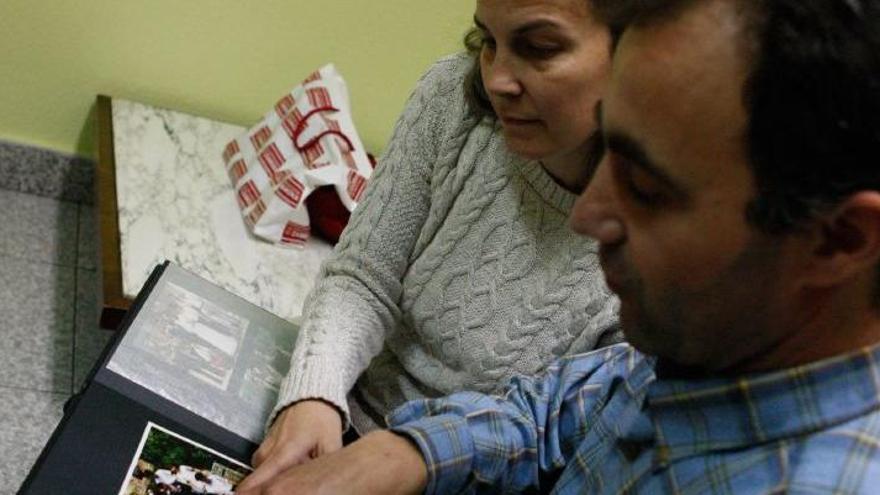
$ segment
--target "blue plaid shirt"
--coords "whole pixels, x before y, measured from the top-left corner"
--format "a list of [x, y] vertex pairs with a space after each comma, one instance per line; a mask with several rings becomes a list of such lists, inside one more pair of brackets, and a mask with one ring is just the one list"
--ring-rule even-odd
[[689, 493], [880, 493], [880, 347], [787, 370], [732, 379], [670, 380], [655, 378], [654, 361], [624, 343], [587, 354], [561, 359], [537, 379], [515, 378], [503, 398], [463, 392], [443, 399], [416, 401], [404, 405], [387, 418], [392, 430], [410, 437], [419, 447], [428, 465], [429, 481], [426, 493], [551, 491], [558, 494]]

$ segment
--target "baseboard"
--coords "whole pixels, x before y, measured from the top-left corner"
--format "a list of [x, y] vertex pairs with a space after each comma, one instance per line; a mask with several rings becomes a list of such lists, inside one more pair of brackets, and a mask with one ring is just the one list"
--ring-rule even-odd
[[0, 140], [0, 189], [10, 190], [73, 202], [90, 204], [94, 202], [94, 176], [95, 164], [92, 160], [43, 148]]

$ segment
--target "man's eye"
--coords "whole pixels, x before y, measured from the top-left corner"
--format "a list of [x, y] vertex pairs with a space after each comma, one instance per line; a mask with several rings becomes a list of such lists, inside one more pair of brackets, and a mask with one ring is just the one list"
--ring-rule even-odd
[[664, 201], [665, 197], [661, 189], [655, 184], [653, 179], [624, 160], [612, 154], [609, 158], [612, 166], [613, 174], [617, 182], [622, 185], [627, 195], [637, 203], [646, 206], [654, 206], [660, 204]]

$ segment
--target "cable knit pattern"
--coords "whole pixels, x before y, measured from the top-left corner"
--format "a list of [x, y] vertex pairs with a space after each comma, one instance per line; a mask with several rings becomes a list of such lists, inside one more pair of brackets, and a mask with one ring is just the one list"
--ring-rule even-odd
[[361, 434], [376, 426], [364, 409], [382, 416], [405, 401], [467, 389], [490, 393], [499, 389], [512, 375], [537, 373], [558, 355], [582, 352], [620, 339], [615, 327], [617, 302], [603, 283], [595, 244], [568, 231], [566, 218], [576, 196], [557, 185], [539, 163], [519, 158], [507, 150], [498, 125], [489, 119], [479, 120], [467, 111], [462, 81], [472, 61], [463, 54], [441, 59], [423, 76], [406, 106], [360, 204], [306, 302], [303, 323], [293, 356], [290, 373], [282, 385], [276, 411], [294, 401], [317, 397], [336, 405]]

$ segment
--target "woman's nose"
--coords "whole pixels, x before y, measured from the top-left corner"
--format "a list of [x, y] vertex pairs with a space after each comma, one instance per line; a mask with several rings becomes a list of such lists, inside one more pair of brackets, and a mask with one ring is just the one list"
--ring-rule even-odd
[[626, 231], [625, 226], [618, 212], [607, 160], [603, 160], [598, 167], [588, 186], [576, 201], [572, 209], [569, 220], [570, 226], [577, 233], [594, 238], [601, 244], [611, 245], [622, 243], [626, 238]]
[[487, 92], [496, 96], [508, 97], [521, 95], [523, 89], [522, 85], [517, 77], [513, 62], [501, 49], [496, 53], [486, 56], [481, 59], [481, 70], [483, 77], [483, 82]]

